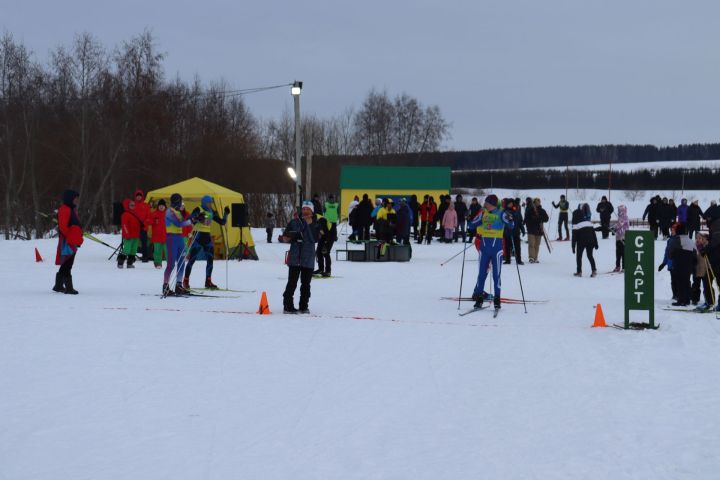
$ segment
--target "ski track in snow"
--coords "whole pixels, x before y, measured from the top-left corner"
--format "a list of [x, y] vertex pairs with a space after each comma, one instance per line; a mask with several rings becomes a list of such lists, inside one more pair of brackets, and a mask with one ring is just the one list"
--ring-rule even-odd
[[[159, 298], [139, 295], [160, 292], [162, 272], [140, 262], [135, 270], [118, 270], [107, 258], [109, 250], [88, 240], [81, 248], [73, 274], [78, 296], [51, 293], [55, 240], [0, 241], [0, 278], [4, 284], [0, 337], [0, 479], [224, 479], [228, 478], [299, 479], [474, 479], [478, 478], [529, 479], [714, 479], [720, 469], [720, 322], [713, 316], [661, 310], [669, 303], [669, 273], [656, 273], [656, 331], [593, 330], [594, 306], [601, 302], [607, 323], [623, 323], [623, 275], [588, 276], [575, 278], [570, 242], [556, 242], [552, 255], [541, 249], [540, 264], [520, 266], [526, 298], [550, 301], [544, 304], [505, 305], [494, 320], [490, 309], [458, 318], [457, 303], [439, 298], [458, 295], [461, 259], [439, 266], [463, 245], [413, 246], [413, 261], [403, 264], [333, 262], [333, 273], [344, 278], [312, 282], [311, 316], [281, 314], [285, 245], [258, 243], [259, 262], [230, 262], [230, 288], [258, 290], [232, 298]], [[609, 237], [595, 254], [600, 273], [614, 268], [615, 238]], [[515, 264], [503, 269], [503, 296], [520, 298]], [[470, 295], [477, 275], [477, 263], [466, 262], [463, 295]], [[255, 315], [262, 290], [268, 293], [272, 315]], [[214, 281], [225, 287], [225, 262], [216, 260]], [[197, 266], [191, 284], [201, 284], [203, 268]], [[36, 245], [47, 261], [33, 263]], [[657, 266], [665, 242], [655, 243]], [[116, 245], [118, 237], [104, 235], [102, 239]], [[257, 240], [265, 237], [262, 229], [254, 231]], [[472, 247], [467, 258], [477, 259]]]

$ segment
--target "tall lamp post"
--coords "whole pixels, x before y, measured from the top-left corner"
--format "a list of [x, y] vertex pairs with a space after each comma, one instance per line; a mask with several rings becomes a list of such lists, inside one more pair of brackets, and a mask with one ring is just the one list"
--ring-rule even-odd
[[295, 130], [295, 173], [294, 178], [296, 185], [296, 194], [297, 206], [301, 205], [302, 199], [302, 185], [301, 154], [301, 131], [300, 108], [300, 96], [302, 89], [303, 82], [299, 81], [295, 81], [291, 88], [291, 94], [294, 100]]

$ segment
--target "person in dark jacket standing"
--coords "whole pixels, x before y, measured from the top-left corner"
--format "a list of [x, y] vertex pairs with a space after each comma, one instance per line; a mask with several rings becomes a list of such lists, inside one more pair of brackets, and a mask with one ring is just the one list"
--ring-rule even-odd
[[540, 199], [536, 198], [526, 204], [526, 214], [524, 219], [527, 231], [528, 241], [528, 255], [530, 263], [539, 263], [538, 258], [540, 247], [544, 232], [544, 228], [543, 223], [548, 222], [549, 218], [547, 212], [542, 208]]
[[505, 246], [504, 253], [504, 264], [511, 264], [511, 255], [514, 253], [517, 265], [524, 265], [521, 259], [521, 234], [525, 236], [525, 230], [520, 212], [520, 207], [514, 198], [506, 199], [504, 210], [511, 213], [513, 218], [513, 226], [506, 225], [504, 235]]
[[328, 221], [327, 217], [322, 216], [318, 214], [314, 214], [314, 219], [318, 224], [320, 233], [316, 249], [316, 255], [318, 268], [312, 274], [324, 277], [330, 277], [332, 264], [331, 259], [331, 251], [334, 243], [337, 239], [336, 235], [337, 230], [333, 228], [332, 223]]
[[466, 223], [468, 210], [467, 206], [464, 201], [462, 195], [458, 194], [455, 199], [454, 206], [457, 215], [457, 219], [458, 225], [455, 232], [454, 239], [455, 242], [458, 242], [459, 238], [462, 237], [463, 244], [466, 240]]
[[552, 206], [555, 208], [559, 208], [560, 212], [558, 222], [558, 236], [557, 240], [560, 241], [563, 239], [562, 234], [562, 227], [564, 224], [565, 230], [565, 241], [569, 240], [570, 235], [569, 234], [568, 224], [569, 220], [569, 210], [570, 206], [568, 201], [566, 199], [565, 195], [561, 195], [558, 203], [552, 202]]
[[689, 238], [693, 238], [693, 233], [699, 232], [701, 223], [702, 209], [699, 207], [698, 200], [694, 200], [687, 208], [687, 218], [686, 222], [688, 231]]
[[[481, 209], [481, 206], [478, 201], [477, 197], [473, 197], [470, 204], [469, 211], [467, 216], [468, 220], [472, 220], [477, 216]], [[472, 243], [474, 239], [476, 232], [476, 228], [470, 227], [468, 222], [467, 233], [468, 238], [466, 243]]]
[[[288, 279], [283, 296], [284, 313], [290, 314], [301, 313], [309, 313], [309, 301], [311, 294], [311, 283], [315, 262], [315, 246], [320, 236], [320, 229], [314, 215], [314, 204], [306, 200], [301, 207], [302, 216], [291, 220], [286, 227], [283, 236], [283, 240], [290, 243], [290, 248], [287, 259], [288, 271]], [[301, 282], [300, 293], [299, 310], [294, 307], [294, 294], [297, 287], [298, 278]]]
[[680, 223], [675, 223], [675, 233], [668, 245], [668, 257], [672, 264], [671, 276], [674, 277], [672, 282], [676, 287], [677, 301], [672, 304], [674, 306], [689, 306], [691, 299], [691, 281], [695, 268], [696, 256], [695, 243], [688, 237], [685, 224]]
[[659, 205], [658, 210], [658, 218], [660, 230], [663, 236], [664, 241], [668, 239], [670, 235], [670, 228], [674, 221], [674, 211], [673, 207], [669, 203], [667, 197], [664, 197]]
[[57, 211], [58, 241], [56, 260], [55, 264], [60, 266], [55, 278], [55, 284], [52, 291], [68, 294], [78, 294], [78, 291], [74, 289], [71, 270], [73, 266], [77, 250], [83, 244], [83, 234], [82, 227], [77, 214], [77, 206], [79, 202], [79, 194], [72, 190], [67, 190], [63, 193], [62, 204]]
[[396, 212], [395, 235], [398, 243], [404, 245], [410, 245], [410, 229], [414, 220], [413, 213], [405, 198], [401, 198], [399, 207]]
[[591, 269], [591, 277], [595, 277], [597, 273], [595, 261], [593, 255], [593, 250], [598, 248], [597, 236], [591, 220], [591, 212], [588, 204], [584, 203], [573, 212], [572, 225], [572, 239], [571, 248], [573, 253], [576, 253], [576, 272], [573, 276], [582, 277], [582, 259], [583, 251], [587, 251], [587, 257], [590, 263]]
[[656, 197], [652, 197], [650, 202], [644, 211], [642, 219], [644, 220], [647, 218], [650, 230], [653, 234], [655, 241], [658, 237], [659, 221], [659, 210], [661, 201], [659, 196], [654, 196]]
[[602, 238], [605, 239], [609, 237], [610, 225], [611, 216], [614, 211], [613, 205], [608, 201], [606, 196], [602, 196], [601, 200], [597, 206], [596, 210], [600, 215], [600, 219], [602, 235]]
[[373, 205], [367, 194], [363, 194], [363, 198], [353, 212], [356, 214], [356, 224], [360, 234], [359, 239], [365, 241], [370, 240], [370, 227], [372, 224], [372, 217]]
[[417, 199], [417, 195], [413, 194], [410, 199], [408, 206], [412, 214], [412, 225], [413, 237], [414, 241], [418, 241], [419, 214], [420, 204]]

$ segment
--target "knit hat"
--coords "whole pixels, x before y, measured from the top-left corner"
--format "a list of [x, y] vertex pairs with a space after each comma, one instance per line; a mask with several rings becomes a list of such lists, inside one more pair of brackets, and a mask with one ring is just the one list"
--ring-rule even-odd
[[304, 201], [302, 204], [302, 208], [309, 208], [314, 214], [314, 206], [312, 202], [310, 201]]
[[167, 202], [163, 199], [160, 199], [158, 202], [158, 206], [167, 206], [166, 203]]
[[183, 199], [181, 195], [178, 193], [173, 193], [170, 198], [171, 207], [177, 209], [181, 208], [182, 203]]
[[497, 206], [498, 202], [498, 198], [496, 195], [492, 194], [490, 195], [488, 195], [485, 199], [485, 203], [495, 206]]

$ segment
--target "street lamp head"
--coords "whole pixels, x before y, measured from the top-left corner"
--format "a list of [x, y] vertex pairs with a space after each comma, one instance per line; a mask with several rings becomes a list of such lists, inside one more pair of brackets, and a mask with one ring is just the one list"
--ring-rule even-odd
[[297, 178], [297, 175], [295, 170], [293, 167], [289, 167], [288, 166], [287, 171], [290, 177], [294, 180], [298, 179]]
[[299, 96], [301, 92], [302, 88], [303, 82], [299, 81], [295, 81], [292, 86], [291, 89], [291, 95], [295, 96]]

